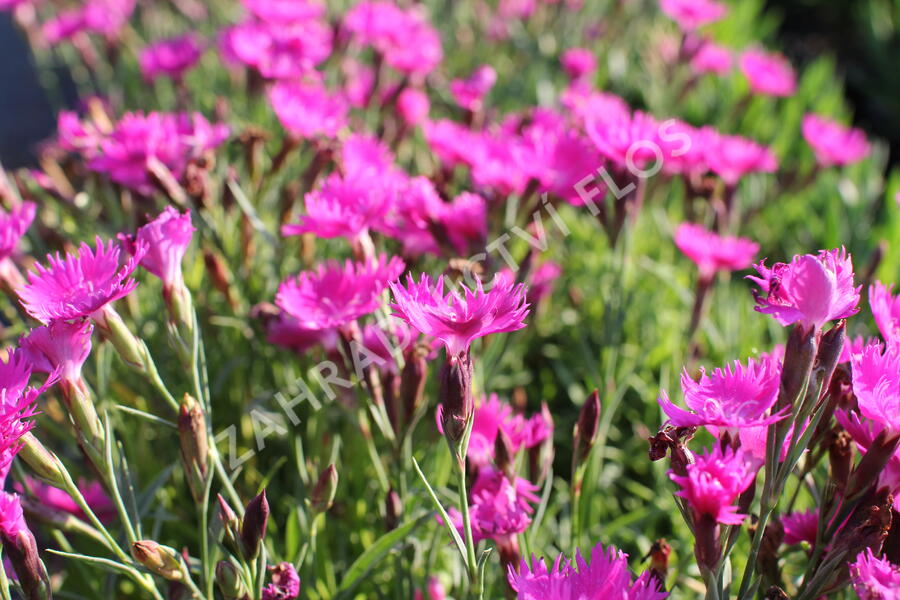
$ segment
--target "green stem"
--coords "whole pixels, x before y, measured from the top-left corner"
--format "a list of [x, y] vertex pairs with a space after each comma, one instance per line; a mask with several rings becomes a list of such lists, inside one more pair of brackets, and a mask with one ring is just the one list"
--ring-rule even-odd
[[6, 575], [5, 569], [2, 564], [2, 553], [0, 553], [0, 600], [12, 600], [9, 588], [10, 587], [8, 579]]
[[459, 499], [463, 522], [466, 549], [467, 563], [467, 569], [471, 586], [470, 593], [475, 594], [479, 586], [477, 570], [477, 561], [475, 551], [475, 547], [471, 524], [467, 494], [466, 476], [464, 459], [457, 461], [457, 469], [459, 477]]

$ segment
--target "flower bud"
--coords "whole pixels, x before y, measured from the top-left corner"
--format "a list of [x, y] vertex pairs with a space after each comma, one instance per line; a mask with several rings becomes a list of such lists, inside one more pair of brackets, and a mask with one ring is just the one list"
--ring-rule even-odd
[[250, 596], [247, 587], [244, 582], [240, 568], [230, 560], [222, 560], [217, 563], [215, 570], [215, 580], [225, 600], [249, 600]]
[[511, 481], [515, 481], [515, 474], [514, 453], [512, 449], [512, 444], [507, 435], [501, 430], [499, 430], [495, 439], [494, 450], [494, 461], [498, 469]]
[[334, 464], [330, 464], [320, 475], [311, 495], [310, 501], [312, 509], [316, 513], [320, 513], [325, 512], [331, 508], [336, 493], [338, 482], [338, 474]]
[[425, 385], [427, 376], [427, 351], [422, 347], [418, 346], [406, 354], [405, 364], [401, 374], [400, 385], [400, 400], [403, 411], [403, 421], [406, 426], [410, 425], [423, 401]]
[[441, 407], [441, 421], [444, 434], [451, 443], [455, 444], [461, 440], [474, 415], [474, 403], [471, 392], [472, 364], [469, 355], [465, 353], [457, 356], [451, 356], [444, 365], [441, 374], [439, 396]]
[[791, 405], [797, 399], [812, 368], [816, 353], [816, 333], [814, 328], [805, 329], [802, 324], [797, 324], [791, 331], [786, 345], [781, 380], [781, 388], [773, 412], [776, 412]]
[[846, 431], [841, 430], [835, 436], [828, 448], [830, 467], [830, 477], [837, 489], [843, 492], [849, 479], [854, 462], [855, 446], [851, 437]]
[[182, 560], [177, 551], [170, 547], [161, 545], [152, 540], [141, 540], [133, 543], [131, 547], [131, 555], [137, 562], [152, 572], [168, 580], [177, 581], [184, 579], [184, 569]]
[[260, 494], [250, 501], [246, 507], [240, 530], [241, 549], [244, 557], [248, 560], [252, 560], [258, 555], [261, 543], [265, 537], [268, 519], [270, 512], [264, 489]]
[[582, 464], [587, 458], [598, 436], [601, 405], [598, 390], [595, 389], [584, 403], [574, 430], [574, 450], [573, 460], [577, 466]]
[[190, 394], [185, 394], [184, 399], [180, 407], [177, 423], [178, 427], [181, 455], [188, 482], [195, 500], [202, 498], [208, 471], [208, 439], [205, 415], [199, 403]]
[[394, 489], [390, 489], [386, 497], [385, 504], [385, 513], [386, 527], [389, 532], [398, 526], [403, 509], [402, 502], [398, 493]]
[[238, 539], [240, 534], [241, 520], [223, 497], [219, 494], [217, 497], [219, 505], [219, 511], [218, 516], [223, 529], [223, 544], [230, 550], [239, 554]]
[[869, 446], [859, 464], [850, 477], [847, 486], [846, 496], [848, 503], [865, 493], [879, 480], [880, 475], [900, 444], [900, 434], [887, 429], [880, 432]]
[[[528, 449], [529, 465], [529, 480], [537, 485], [541, 485], [548, 475], [552, 466], [555, 455], [555, 453], [552, 435], [548, 435], [541, 443]], [[546, 403], [542, 403], [542, 417], [550, 430], [552, 431], [554, 427], [554, 421], [551, 413]]]
[[236, 301], [233, 296], [231, 288], [232, 275], [223, 258], [219, 255], [205, 248], [203, 255], [206, 268], [214, 287], [223, 295], [232, 307], [236, 306]]
[[134, 335], [117, 311], [109, 305], [105, 305], [101, 310], [94, 314], [94, 320], [99, 330], [110, 342], [124, 362], [142, 371], [147, 370], [146, 348], [141, 340]]
[[49, 600], [52, 596], [50, 581], [45, 567], [39, 556], [37, 545], [34, 536], [27, 528], [23, 528], [14, 536], [2, 535], [3, 548], [12, 565], [24, 593], [25, 600]]
[[828, 392], [831, 379], [839, 360], [844, 346], [846, 335], [846, 320], [841, 320], [833, 327], [822, 335], [815, 361], [814, 369], [815, 379], [811, 384], [816, 389], [822, 384], [822, 396]]
[[64, 489], [66, 485], [66, 470], [56, 455], [42, 444], [31, 432], [27, 432], [20, 439], [22, 446], [18, 455], [31, 469], [37, 476], [55, 487]]

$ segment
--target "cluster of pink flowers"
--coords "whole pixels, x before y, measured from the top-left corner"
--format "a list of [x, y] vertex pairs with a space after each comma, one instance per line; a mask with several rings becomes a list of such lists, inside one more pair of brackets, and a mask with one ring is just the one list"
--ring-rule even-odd
[[721, 236], [697, 224], [683, 223], [675, 231], [675, 242], [679, 249], [698, 266], [701, 280], [710, 280], [718, 271], [736, 271], [748, 268], [759, 249], [758, 244], [747, 239], [728, 236]]
[[89, 0], [82, 3], [78, 7], [63, 11], [44, 23], [42, 29], [43, 36], [49, 44], [53, 44], [72, 39], [80, 34], [92, 33], [99, 34], [111, 39], [116, 37], [129, 20], [136, 6], [136, 0]]
[[196, 36], [189, 34], [156, 42], [142, 50], [139, 56], [139, 60], [141, 71], [146, 80], [153, 81], [160, 77], [165, 76], [177, 81], [181, 80], [186, 72], [197, 63], [203, 52], [203, 46]]
[[808, 114], [803, 118], [802, 129], [803, 136], [814, 151], [818, 162], [823, 166], [844, 165], [857, 162], [865, 158], [869, 153], [869, 144], [864, 132], [855, 128], [847, 128], [835, 122], [814, 114]]
[[515, 454], [521, 450], [535, 447], [552, 436], [553, 425], [542, 412], [527, 419], [522, 414], [513, 414], [513, 408], [498, 398], [494, 393], [482, 400], [475, 410], [474, 421], [467, 456], [468, 460], [474, 465], [479, 466], [489, 464], [494, 458], [496, 440], [498, 435], [504, 435], [509, 443], [509, 449]]
[[717, 445], [708, 453], [697, 456], [694, 463], [687, 465], [687, 475], [670, 474], [671, 479], [682, 488], [675, 494], [684, 499], [695, 513], [695, 519], [699, 520], [704, 516], [708, 516], [718, 523], [729, 525], [740, 525], [747, 515], [739, 514], [735, 501], [754, 481], [760, 465], [758, 460], [746, 454], [741, 450], [722, 449]]

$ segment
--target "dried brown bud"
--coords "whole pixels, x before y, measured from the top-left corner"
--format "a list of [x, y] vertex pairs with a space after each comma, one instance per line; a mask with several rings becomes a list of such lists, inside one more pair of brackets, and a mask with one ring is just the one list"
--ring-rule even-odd
[[648, 570], [651, 577], [655, 579], [659, 590], [665, 590], [665, 586], [669, 567], [669, 559], [672, 551], [671, 547], [665, 539], [661, 538], [653, 543], [646, 557], [650, 562]]
[[852, 438], [846, 431], [840, 430], [835, 434], [831, 443], [828, 448], [830, 467], [830, 476], [837, 489], [843, 492], [849, 479], [854, 462], [855, 448]]
[[208, 439], [205, 415], [199, 403], [191, 395], [185, 394], [184, 399], [180, 407], [177, 425], [178, 429], [182, 460], [190, 488], [196, 501], [202, 498], [208, 471]]
[[514, 481], [516, 475], [515, 470], [514, 453], [512, 448], [512, 444], [508, 436], [501, 430], [499, 430], [495, 439], [494, 450], [494, 461], [497, 467], [510, 481]]

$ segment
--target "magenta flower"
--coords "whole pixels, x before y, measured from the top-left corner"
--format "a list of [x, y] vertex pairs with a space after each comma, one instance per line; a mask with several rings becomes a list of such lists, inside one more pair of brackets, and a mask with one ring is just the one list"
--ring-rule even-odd
[[597, 62], [593, 52], [585, 48], [570, 48], [563, 53], [560, 59], [560, 63], [567, 76], [572, 80], [581, 80], [590, 77], [596, 70], [597, 66]]
[[900, 341], [900, 297], [892, 294], [894, 284], [888, 285], [876, 281], [869, 289], [869, 304], [879, 331], [886, 341]]
[[675, 242], [679, 249], [689, 258], [697, 264], [701, 279], [709, 280], [719, 271], [734, 271], [748, 268], [759, 249], [758, 244], [747, 239], [729, 236], [721, 236], [699, 225], [690, 223], [683, 223], [676, 229]]
[[7, 259], [17, 250], [20, 241], [30, 226], [35, 216], [36, 207], [34, 203], [25, 201], [7, 212], [0, 209], [0, 261]]
[[725, 75], [732, 67], [733, 60], [731, 50], [710, 41], [704, 41], [691, 59], [690, 64], [695, 73], [699, 74], [712, 73], [719, 75]]
[[[835, 416], [837, 421], [851, 436], [861, 454], [865, 454], [885, 427], [881, 422], [869, 419], [854, 411], [837, 410]], [[878, 478], [878, 487], [887, 487], [894, 497], [894, 510], [900, 510], [900, 450], [896, 450], [890, 458]]]
[[467, 137], [471, 145], [462, 149], [465, 153], [465, 163], [470, 167], [473, 181], [479, 188], [490, 188], [503, 195], [523, 192], [527, 183], [526, 166], [517, 144], [518, 140], [510, 136], [508, 132], [495, 130], [473, 133]]
[[276, 304], [295, 319], [301, 328], [319, 330], [345, 327], [359, 318], [374, 311], [380, 305], [381, 295], [390, 282], [398, 278], [404, 269], [404, 262], [397, 257], [388, 258], [382, 254], [377, 260], [373, 259], [365, 263], [354, 263], [348, 260], [343, 266], [333, 260], [322, 264], [314, 271], [306, 271], [281, 283], [276, 298]]
[[669, 477], [682, 488], [675, 495], [686, 500], [698, 521], [703, 516], [710, 516], [718, 523], [729, 525], [740, 525], [747, 515], [737, 513], [738, 507], [733, 504], [738, 498], [754, 481], [760, 464], [740, 449], [736, 450], [729, 448], [723, 451], [717, 443], [712, 451], [697, 456], [694, 463], [687, 465], [687, 474], [682, 477], [670, 471]]
[[739, 136], [720, 135], [708, 129], [703, 139], [705, 156], [705, 160], [710, 170], [717, 175], [729, 186], [735, 186], [742, 177], [748, 174], [757, 172], [770, 173], [776, 171], [778, 167], [778, 161], [769, 148], [746, 138]]
[[12, 462], [21, 447], [20, 438], [35, 426], [30, 419], [37, 413], [35, 403], [37, 396], [56, 381], [55, 373], [39, 388], [28, 387], [32, 369], [31, 364], [21, 351], [15, 351], [4, 361], [0, 360], [0, 488], [5, 481], [11, 467]]
[[790, 263], [776, 263], [769, 269], [762, 260], [756, 267], [760, 277], [746, 276], [760, 287], [754, 293], [757, 302], [756, 311], [771, 315], [783, 326], [799, 322], [805, 326], [819, 329], [828, 321], [846, 318], [858, 312], [859, 293], [861, 288], [853, 286], [853, 268], [850, 255], [843, 248], [827, 251], [823, 250], [817, 255], [796, 255]]
[[15, 540], [18, 536], [20, 532], [29, 531], [25, 521], [19, 495], [12, 493], [0, 492], [0, 531], [7, 540]]
[[428, 22], [417, 6], [406, 10], [389, 1], [364, 1], [357, 4], [346, 13], [342, 28], [363, 45], [371, 46], [384, 57], [385, 62], [393, 68], [406, 74], [420, 77], [428, 74], [441, 62], [443, 55], [440, 38], [437, 32]]
[[394, 167], [394, 157], [387, 145], [373, 136], [355, 133], [349, 136], [342, 144], [340, 154], [340, 162], [344, 173], [348, 176], [353, 178], [366, 176], [378, 178], [387, 176], [393, 180], [399, 171]]
[[815, 545], [818, 530], [819, 514], [818, 509], [811, 509], [805, 512], [796, 512], [783, 515], [780, 520], [784, 530], [784, 543], [789, 546], [798, 544], [802, 542], [806, 542], [811, 545]]
[[552, 436], [553, 426], [547, 422], [542, 414], [538, 413], [527, 419], [522, 414], [513, 414], [512, 406], [500, 400], [494, 393], [483, 399], [475, 409], [474, 420], [467, 457], [472, 464], [479, 466], [488, 465], [493, 460], [496, 439], [501, 431], [507, 436], [513, 453], [517, 453], [524, 448], [532, 448]]
[[856, 562], [849, 564], [851, 579], [854, 589], [860, 600], [894, 600], [900, 597], [900, 567], [892, 563], [885, 558], [877, 558], [870, 547], [856, 556]]
[[57, 121], [58, 142], [61, 148], [67, 151], [76, 152], [89, 159], [96, 155], [105, 136], [93, 123], [86, 121], [81, 121], [76, 113], [71, 111], [60, 111]]
[[419, 125], [427, 120], [430, 108], [430, 103], [427, 94], [423, 91], [413, 88], [407, 88], [402, 91], [397, 98], [396, 105], [397, 112], [403, 120], [409, 126]]
[[340, 129], [345, 127], [348, 108], [344, 99], [329, 92], [321, 82], [316, 80], [300, 81], [280, 81], [273, 86], [269, 93], [269, 100], [277, 116], [285, 128], [292, 136], [302, 139], [312, 139], [319, 136], [334, 138]]
[[[442, 583], [439, 578], [433, 576], [429, 578], [426, 589], [427, 596], [427, 600], [446, 600], [447, 596]], [[414, 594], [414, 600], [426, 600], [426, 596], [421, 592], [423, 591], [417, 589]]]
[[[70, 496], [64, 491], [42, 482], [37, 478], [26, 476], [24, 485], [16, 482], [15, 489], [19, 494], [31, 494], [41, 504], [53, 510], [70, 514], [82, 520], [87, 520], [86, 515]], [[78, 486], [79, 490], [95, 514], [105, 523], [110, 522], [116, 518], [117, 512], [114, 504], [98, 481], [78, 480]]]
[[[470, 495], [470, 513], [472, 530], [476, 543], [484, 539], [492, 539], [500, 545], [507, 546], [514, 545], [513, 536], [526, 530], [531, 522], [532, 504], [540, 501], [534, 493], [538, 488], [523, 478], [518, 478], [512, 483], [505, 474], [491, 466], [485, 466], [480, 469]], [[462, 516], [455, 508], [447, 512], [455, 526], [462, 531]]]
[[339, 340], [337, 331], [333, 329], [309, 329], [301, 326], [296, 318], [283, 312], [267, 324], [267, 340], [271, 343], [293, 351], [301, 355], [315, 346], [320, 345], [328, 352], [336, 350]]
[[740, 57], [739, 64], [741, 70], [748, 81], [752, 92], [765, 95], [784, 97], [793, 95], [796, 90], [796, 79], [794, 71], [787, 59], [780, 54], [768, 53], [760, 50], [752, 49], [743, 52]]
[[326, 12], [326, 4], [320, 0], [242, 0], [242, 4], [258, 19], [275, 24], [290, 24], [323, 17]]
[[142, 74], [146, 80], [151, 82], [161, 76], [167, 76], [174, 80], [180, 80], [187, 71], [195, 65], [202, 55], [203, 47], [199, 40], [192, 34], [186, 35], [159, 41], [143, 49], [139, 55], [139, 63]]
[[660, 0], [660, 7], [664, 13], [677, 23], [683, 31], [693, 31], [703, 26], [719, 20], [724, 17], [727, 12], [727, 6], [713, 0]]
[[605, 157], [621, 168], [632, 166], [642, 169], [663, 157], [657, 154], [659, 151], [659, 124], [651, 115], [638, 111], [632, 115], [615, 113], [599, 116], [593, 113], [587, 116], [586, 131], [591, 140]]
[[139, 264], [152, 274], [161, 279], [167, 294], [182, 281], [182, 261], [195, 229], [192, 224], [190, 212], [181, 213], [170, 205], [154, 220], [138, 229], [136, 236], [126, 236], [120, 234], [119, 238], [128, 252], [134, 255], [139, 247], [146, 250]]
[[803, 136], [814, 151], [818, 162], [823, 166], [842, 165], [852, 164], [863, 159], [869, 154], [870, 148], [864, 132], [860, 129], [844, 127], [838, 123], [814, 114], [808, 114], [803, 117], [802, 128]]
[[299, 596], [301, 584], [300, 578], [292, 564], [287, 562], [283, 562], [273, 567], [269, 567], [271, 581], [262, 591], [262, 600], [293, 600]]
[[768, 425], [784, 418], [783, 414], [767, 414], [777, 399], [780, 381], [780, 366], [776, 361], [763, 359], [759, 360], [750, 358], [745, 368], [738, 360], [724, 368], [717, 368], [709, 376], [702, 368], [699, 381], [693, 381], [686, 369], [682, 372], [681, 382], [686, 405], [692, 412], [679, 408], [670, 401], [666, 392], [662, 391], [658, 402], [674, 426], [704, 426], [721, 427], [736, 434], [743, 428]]
[[484, 98], [496, 82], [497, 74], [494, 68], [489, 65], [480, 65], [465, 79], [453, 79], [450, 84], [450, 92], [457, 104], [464, 109], [475, 112], [481, 108]]
[[551, 294], [556, 281], [562, 273], [562, 267], [557, 263], [553, 261], [547, 261], [540, 264], [533, 272], [528, 279], [529, 287], [528, 298], [530, 303], [536, 305]]
[[884, 344], [876, 342], [865, 347], [862, 353], [851, 357], [853, 391], [856, 396], [860, 411], [863, 416], [900, 435], [900, 347], [893, 343]]
[[518, 600], [588, 600], [612, 598], [626, 600], [660, 600], [667, 597], [667, 593], [659, 590], [656, 581], [646, 573], [634, 580], [628, 568], [627, 555], [611, 547], [605, 550], [599, 542], [592, 550], [589, 562], [577, 550], [574, 564], [560, 555], [549, 570], [543, 560], [532, 557], [531, 566], [523, 559], [518, 572], [510, 565], [508, 572], [508, 580]]
[[447, 203], [435, 203], [431, 205], [430, 217], [435, 222], [439, 223], [443, 226], [454, 249], [462, 256], [474, 244], [482, 243], [487, 235], [487, 203], [482, 196], [468, 192], [462, 192]]
[[28, 273], [29, 283], [18, 291], [22, 305], [31, 316], [46, 324], [56, 320], [70, 320], [92, 316], [110, 303], [129, 294], [138, 284], [130, 276], [143, 257], [146, 247], [140, 243], [134, 255], [124, 266], [120, 264], [121, 248], [111, 240], [107, 246], [98, 236], [95, 250], [83, 242], [76, 255], [68, 254], [62, 259], [59, 254], [47, 256], [49, 267], [36, 264], [36, 271]]
[[220, 37], [219, 46], [224, 59], [231, 64], [244, 65], [255, 70], [264, 78], [279, 80], [294, 79], [315, 74], [314, 68], [328, 58], [333, 48], [332, 30], [326, 22], [316, 19], [307, 19], [289, 23], [270, 23], [250, 20], [226, 29]]
[[495, 333], [515, 331], [524, 327], [524, 320], [528, 313], [528, 305], [525, 298], [526, 292], [524, 285], [514, 285], [506, 281], [497, 282], [489, 291], [485, 291], [480, 281], [476, 283], [475, 291], [462, 285], [462, 293], [456, 290], [444, 294], [444, 279], [440, 276], [434, 286], [428, 275], [422, 274], [417, 284], [410, 273], [405, 288], [398, 282], [389, 284], [396, 303], [391, 305], [397, 315], [419, 332], [441, 341], [447, 350], [448, 356], [459, 356], [465, 353], [474, 339]]
[[94, 328], [89, 321], [76, 321], [72, 323], [60, 320], [56, 320], [47, 325], [35, 328], [19, 341], [20, 350], [34, 370], [47, 373], [57, 372], [61, 380], [68, 382], [77, 382], [81, 377], [81, 370], [91, 351], [91, 336]]
[[136, 0], [88, 0], [75, 9], [60, 12], [53, 18], [44, 23], [42, 30], [42, 34], [49, 43], [53, 44], [70, 39], [81, 33], [94, 33], [101, 34], [110, 39], [115, 38], [124, 25], [128, 22], [135, 8]]
[[423, 132], [428, 145], [444, 166], [449, 169], [459, 164], [467, 164], [469, 160], [472, 149], [476, 143], [477, 135], [459, 123], [446, 119], [434, 121], [426, 121], [423, 126]]

